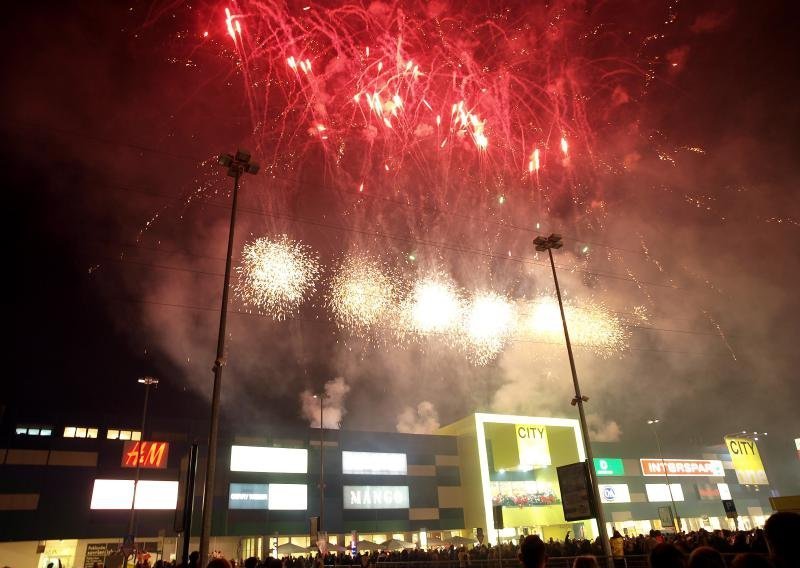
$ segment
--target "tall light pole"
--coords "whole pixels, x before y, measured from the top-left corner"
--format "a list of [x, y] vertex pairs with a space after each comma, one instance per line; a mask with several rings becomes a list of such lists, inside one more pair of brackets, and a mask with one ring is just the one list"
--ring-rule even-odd
[[675, 521], [677, 525], [677, 532], [681, 532], [682, 529], [680, 520], [668, 474], [666, 463], [664, 458], [656, 425], [661, 421], [658, 418], [648, 419], [647, 424], [650, 425], [655, 437], [660, 458], [664, 472], [666, 482], [670, 497], [671, 502], [675, 517]]
[[571, 402], [573, 406], [577, 405], [579, 413], [580, 424], [588, 466], [596, 512], [596, 518], [599, 533], [604, 553], [610, 565], [612, 555], [602, 508], [597, 477], [595, 472], [588, 427], [584, 409], [584, 402], [588, 402], [588, 397], [582, 396], [580, 388], [573, 354], [558, 280], [553, 258], [552, 249], [558, 249], [563, 246], [561, 234], [552, 234], [548, 237], [539, 236], [533, 241], [536, 251], [542, 252], [546, 250], [549, 256], [563, 327], [566, 345], [572, 376], [575, 395]]
[[135, 504], [140, 474], [142, 446], [145, 440], [145, 433], [148, 403], [149, 399], [149, 391], [151, 386], [157, 386], [159, 381], [155, 378], [147, 376], [138, 379], [137, 383], [145, 385], [145, 389], [140, 436], [137, 447], [135, 473], [132, 500], [129, 519], [128, 530], [129, 539], [134, 536], [135, 516]]
[[[324, 430], [323, 411], [325, 394], [323, 393], [313, 395], [314, 399], [319, 399], [320, 405], [320, 511], [318, 531], [319, 533], [323, 532], [324, 506], [324, 492], [325, 488], [324, 473]], [[325, 539], [327, 542], [327, 534]]]
[[214, 375], [209, 436], [204, 487], [200, 544], [200, 565], [204, 567], [207, 562], [212, 521], [217, 451], [220, 396], [222, 377], [222, 370], [225, 363], [226, 322], [236, 217], [240, 177], [243, 173], [256, 174], [259, 169], [258, 165], [250, 162], [251, 156], [249, 152], [239, 149], [235, 155], [223, 154], [219, 156], [218, 163], [227, 169], [227, 175], [234, 178], [231, 213], [220, 317], [217, 351], [213, 369]]

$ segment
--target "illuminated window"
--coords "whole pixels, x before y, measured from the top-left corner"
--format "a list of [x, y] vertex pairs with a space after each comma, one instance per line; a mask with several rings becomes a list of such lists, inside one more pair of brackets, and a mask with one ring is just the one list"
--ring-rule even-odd
[[28, 428], [28, 435], [35, 436], [41, 435], [40, 434], [40, 429], [38, 428]]
[[141, 432], [137, 431], [114, 429], [109, 429], [107, 432], [107, 439], [121, 440], [128, 441], [130, 440], [137, 441], [141, 440]]
[[42, 428], [40, 431], [39, 435], [42, 436], [51, 436], [52, 434], [52, 429], [50, 428]]
[[97, 438], [98, 434], [98, 429], [96, 428], [79, 427], [73, 426], [65, 427], [63, 436], [66, 438]]
[[17, 429], [16, 427], [16, 434], [19, 435], [26, 435], [28, 429], [23, 427], [22, 428], [18, 427]]
[[141, 440], [141, 432], [137, 431], [133, 431], [131, 434], [131, 439], [135, 441], [137, 441]]
[[120, 433], [120, 431], [118, 430], [109, 429], [107, 432], [107, 439], [111, 439], [114, 440], [119, 439]]

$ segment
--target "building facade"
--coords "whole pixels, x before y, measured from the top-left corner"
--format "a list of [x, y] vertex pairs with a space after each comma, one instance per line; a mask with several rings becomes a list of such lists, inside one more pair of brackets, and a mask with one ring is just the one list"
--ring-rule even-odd
[[[216, 480], [211, 548], [230, 558], [265, 557], [278, 545], [291, 543], [304, 547], [312, 545], [310, 518], [321, 517], [320, 528], [332, 543], [348, 546], [353, 537], [378, 542], [394, 538], [423, 546], [428, 538], [445, 539], [458, 536], [490, 542], [518, 540], [521, 535], [534, 533], [560, 540], [567, 533], [593, 539], [598, 532], [595, 520], [566, 521], [556, 468], [586, 460], [577, 420], [562, 418], [472, 414], [430, 435], [307, 429], [263, 433], [251, 425], [246, 432], [222, 431]], [[45, 568], [48, 562], [60, 561], [63, 568], [88, 567], [119, 546], [128, 530], [137, 461], [141, 479], [136, 489], [135, 541], [155, 556], [170, 559], [180, 554], [177, 512], [183, 491], [181, 477], [192, 442], [205, 434], [203, 425], [154, 421], [143, 442], [140, 432], [115, 424], [114, 420], [66, 423], [14, 422], [0, 456], [0, 556], [5, 564], [26, 568]], [[672, 530], [667, 510], [674, 502], [684, 530], [761, 526], [770, 512], [768, 485], [741, 482], [727, 446], [697, 455], [674, 456], [630, 455], [622, 444], [595, 444], [595, 464], [608, 529], [637, 535], [653, 529]], [[202, 502], [202, 450], [190, 546], [195, 550]], [[726, 516], [722, 500], [734, 502], [738, 515], [735, 521]]]

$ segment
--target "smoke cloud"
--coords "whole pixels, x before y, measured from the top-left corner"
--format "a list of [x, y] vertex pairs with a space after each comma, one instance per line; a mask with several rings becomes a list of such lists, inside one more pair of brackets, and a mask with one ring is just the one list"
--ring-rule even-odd
[[341, 428], [342, 421], [347, 412], [345, 404], [350, 387], [343, 377], [337, 377], [325, 383], [323, 403], [321, 410], [319, 398], [311, 390], [307, 389], [300, 394], [301, 410], [303, 418], [308, 421], [310, 428], [320, 428], [320, 411], [322, 410], [323, 427], [327, 429], [337, 429]]
[[440, 426], [438, 413], [433, 403], [426, 401], [422, 401], [417, 405], [416, 409], [410, 406], [406, 406], [397, 418], [396, 428], [398, 432], [417, 434], [429, 434], [435, 432]]

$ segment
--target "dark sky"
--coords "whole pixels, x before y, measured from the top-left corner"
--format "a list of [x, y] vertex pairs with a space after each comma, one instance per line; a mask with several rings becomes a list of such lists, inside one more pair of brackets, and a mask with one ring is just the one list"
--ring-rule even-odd
[[[11, 5], [5, 9], [2, 111], [8, 234], [12, 243], [6, 275], [11, 281], [10, 371], [3, 399], [18, 413], [126, 413], [140, 404], [136, 377], [152, 373], [163, 381], [153, 401], [156, 412], [203, 417], [211, 384], [228, 215], [226, 185], [202, 160], [252, 141], [240, 75], [220, 46], [225, 40], [220, 4], [57, 2], [35, 6]], [[577, 353], [585, 389], [596, 403], [596, 428], [607, 436], [640, 443], [642, 419], [655, 414], [668, 418], [672, 442], [717, 443], [723, 433], [744, 428], [771, 431], [778, 458], [794, 469], [791, 440], [800, 435], [799, 304], [796, 281], [800, 273], [800, 157], [799, 50], [790, 2], [719, 2], [680, 4], [657, 52], [663, 62], [620, 140], [635, 127], [657, 149], [681, 149], [678, 165], [642, 156], [632, 174], [606, 183], [605, 198], [615, 207], [604, 228], [584, 238], [614, 245], [613, 250], [637, 249], [631, 265], [642, 280], [676, 284], [680, 290], [645, 286], [646, 292], [629, 282], [608, 288], [614, 306], [649, 303], [655, 330], [633, 329], [629, 354], [603, 361]], [[431, 402], [442, 425], [474, 410], [570, 413], [564, 353], [511, 353], [484, 369], [466, 368], [456, 356], [433, 349], [386, 355], [387, 349], [343, 339], [318, 305], [290, 321], [274, 323], [259, 317], [233, 314], [225, 401], [229, 417], [302, 424], [300, 392], [342, 375], [350, 386], [345, 426], [393, 430], [403, 409], [410, 407], [412, 421], [426, 422], [417, 404]], [[333, 229], [332, 198], [318, 188], [296, 192], [284, 205], [292, 213], [325, 223], [297, 225], [283, 220], [280, 231], [298, 231], [321, 251], [323, 263], [334, 257], [342, 236]], [[274, 187], [264, 176], [246, 182], [237, 248], [248, 236], [273, 228], [260, 213]], [[207, 201], [184, 206], [185, 198], [201, 186]], [[664, 273], [643, 257], [642, 242], [665, 269]], [[610, 3], [625, 21], [627, 3]], [[567, 274], [566, 286], [578, 287], [579, 275]], [[313, 172], [301, 174], [310, 186], [320, 180]], [[666, 4], [653, 3], [653, 11], [670, 14]], [[204, 29], [212, 30], [207, 44], [199, 38]], [[604, 269], [602, 253], [594, 268]]]

